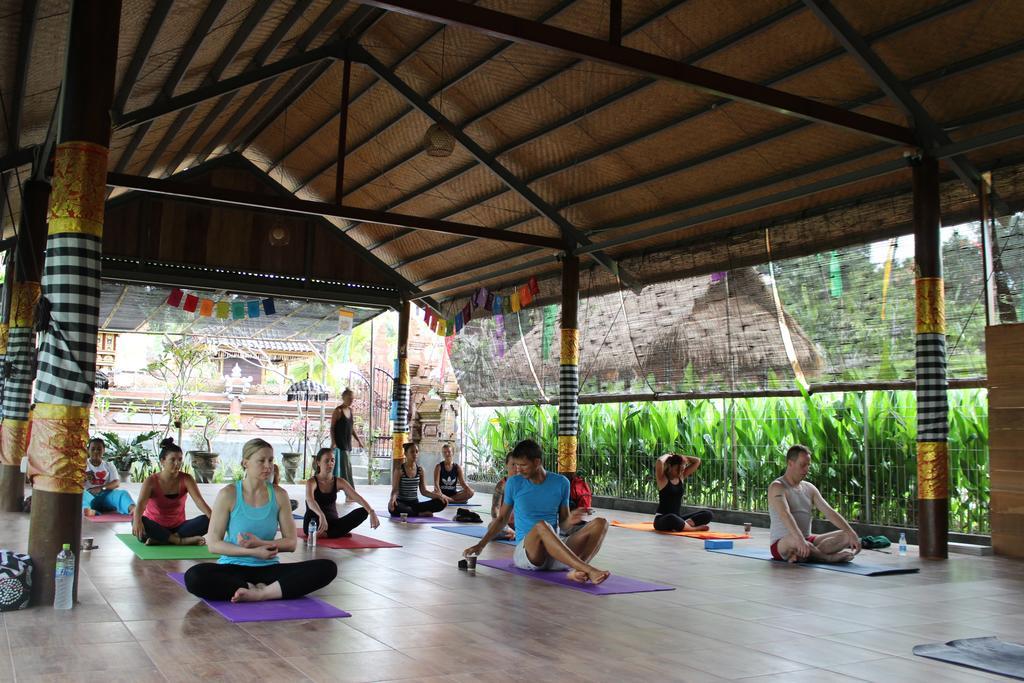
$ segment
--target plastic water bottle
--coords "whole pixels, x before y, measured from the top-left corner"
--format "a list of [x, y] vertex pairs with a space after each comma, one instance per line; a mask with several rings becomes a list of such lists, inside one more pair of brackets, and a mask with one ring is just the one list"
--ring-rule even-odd
[[70, 544], [65, 543], [57, 557], [56, 565], [54, 609], [73, 609], [73, 589], [75, 569], [75, 557], [70, 548]]
[[307, 547], [316, 547], [317, 543], [318, 524], [317, 520], [311, 520], [308, 526], [307, 539]]
[[906, 534], [903, 532], [901, 532], [899, 537], [898, 544], [898, 556], [907, 556], [907, 543]]

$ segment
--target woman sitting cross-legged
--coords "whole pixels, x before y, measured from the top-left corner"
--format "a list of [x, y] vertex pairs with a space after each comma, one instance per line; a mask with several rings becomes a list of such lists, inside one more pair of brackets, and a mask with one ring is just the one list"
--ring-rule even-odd
[[[423, 469], [417, 464], [418, 446], [412, 442], [403, 444], [404, 458], [402, 462], [396, 464], [392, 477], [392, 491], [388, 506], [389, 513], [393, 516], [404, 514], [411, 516], [429, 516], [444, 509], [450, 501], [446, 495], [429, 491], [426, 487]], [[419, 492], [431, 499], [420, 502], [418, 496]]]
[[712, 512], [703, 510], [685, 515], [680, 512], [685, 485], [684, 480], [695, 472], [701, 466], [701, 459], [694, 457], [675, 454], [665, 454], [655, 462], [655, 478], [659, 493], [659, 502], [654, 520], [654, 528], [659, 531], [677, 532], [682, 531], [706, 531], [712, 519]]
[[[255, 601], [297, 598], [328, 585], [337, 576], [337, 567], [332, 560], [318, 559], [286, 564], [279, 563], [278, 552], [293, 552], [296, 547], [296, 531], [286, 491], [272, 483], [274, 467], [272, 446], [258, 437], [245, 443], [242, 450], [243, 479], [222, 489], [216, 499], [206, 540], [211, 552], [222, 555], [217, 563], [201, 563], [190, 568], [184, 575], [186, 588], [195, 595], [206, 600]], [[279, 528], [283, 537], [275, 538]]]
[[442, 449], [443, 460], [436, 465], [434, 471], [434, 491], [444, 495], [453, 503], [464, 503], [471, 499], [475, 493], [466, 481], [461, 467], [455, 462], [451, 445], [445, 444]]
[[87, 516], [93, 516], [97, 514], [114, 512], [124, 515], [131, 515], [136, 511], [136, 506], [129, 493], [120, 488], [120, 479], [117, 469], [110, 463], [104, 460], [105, 446], [104, 439], [92, 438], [87, 445], [88, 457], [85, 482], [82, 498], [83, 513]]
[[[210, 521], [211, 510], [201, 494], [193, 477], [181, 471], [183, 456], [181, 448], [169, 437], [161, 442], [159, 458], [161, 470], [144, 480], [139, 497], [139, 501], [134, 513], [132, 531], [140, 541], [150, 545], [161, 544], [184, 545], [204, 545]], [[203, 514], [187, 521], [185, 516], [186, 494], [191, 497]]]
[[[376, 529], [379, 525], [379, 520], [372, 508], [355, 490], [345, 478], [334, 476], [335, 458], [334, 450], [329, 448], [321, 448], [315, 458], [315, 475], [308, 479], [306, 487], [306, 502], [307, 508], [303, 521], [303, 532], [308, 535], [309, 524], [316, 519], [318, 524], [317, 537], [336, 538], [349, 535], [351, 531], [369, 518], [371, 528]], [[349, 512], [343, 517], [339, 516], [336, 500], [340, 488], [345, 494], [347, 499], [357, 503], [362, 506]]]

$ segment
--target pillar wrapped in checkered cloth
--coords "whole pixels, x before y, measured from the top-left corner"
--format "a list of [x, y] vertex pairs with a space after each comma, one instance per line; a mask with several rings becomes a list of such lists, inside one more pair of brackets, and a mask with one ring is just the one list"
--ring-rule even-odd
[[399, 357], [399, 371], [395, 381], [393, 395], [393, 402], [395, 406], [395, 418], [392, 432], [393, 446], [393, 460], [398, 461], [404, 460], [404, 444], [409, 442], [409, 424], [408, 420], [410, 397], [410, 382], [408, 366], [408, 361], [406, 357]]
[[48, 310], [48, 319], [42, 320], [35, 391], [36, 410], [33, 415], [33, 437], [29, 452], [29, 473], [37, 490], [80, 494], [83, 484], [89, 409], [93, 398], [100, 287], [102, 234], [108, 148], [94, 143], [69, 140], [58, 145], [55, 157], [53, 184], [48, 219], [49, 224], [42, 284], [43, 310]]
[[948, 497], [947, 437], [948, 433], [948, 382], [946, 368], [946, 351], [943, 279], [935, 277], [921, 278], [916, 280], [917, 312], [916, 335], [916, 362], [918, 498], [924, 500], [940, 500]]
[[577, 458], [579, 411], [578, 406], [579, 380], [579, 330], [572, 328], [561, 328], [561, 344], [558, 415], [558, 471], [568, 473], [577, 472]]
[[3, 425], [0, 434], [0, 463], [11, 466], [20, 466], [27, 444], [29, 410], [32, 399], [32, 386], [35, 375], [35, 349], [34, 312], [40, 296], [40, 285], [35, 282], [17, 282], [12, 285], [12, 299], [5, 365], [5, 382], [3, 394]]

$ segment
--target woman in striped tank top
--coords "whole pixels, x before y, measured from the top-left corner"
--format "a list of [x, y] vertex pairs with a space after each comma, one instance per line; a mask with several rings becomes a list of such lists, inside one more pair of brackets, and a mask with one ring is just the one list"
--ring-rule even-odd
[[[418, 445], [407, 443], [403, 445], [404, 460], [396, 465], [392, 478], [392, 490], [387, 509], [392, 516], [403, 514], [411, 516], [429, 516], [444, 509], [451, 500], [442, 493], [429, 491], [426, 486], [423, 469], [417, 464]], [[422, 502], [418, 498], [420, 493], [430, 499]]]

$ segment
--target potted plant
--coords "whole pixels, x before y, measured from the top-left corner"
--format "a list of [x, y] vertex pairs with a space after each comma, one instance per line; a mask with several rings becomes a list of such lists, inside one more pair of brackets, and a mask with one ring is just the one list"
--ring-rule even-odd
[[134, 463], [147, 463], [152, 460], [151, 453], [144, 445], [160, 434], [158, 431], [148, 431], [137, 435], [132, 439], [125, 438], [114, 432], [102, 432], [101, 436], [105, 443], [105, 459], [113, 464], [123, 482], [129, 482], [130, 474]]
[[284, 480], [288, 483], [294, 483], [299, 464], [302, 458], [302, 454], [299, 450], [302, 444], [304, 425], [304, 420], [300, 418], [291, 422], [286, 426], [284, 438], [287, 450], [281, 453]]
[[219, 453], [212, 451], [212, 442], [223, 430], [227, 423], [226, 419], [217, 415], [208, 405], [203, 404], [195, 408], [198, 414], [196, 430], [192, 433], [192, 441], [194, 449], [189, 451], [192, 466], [198, 483], [211, 483], [219, 463]]

